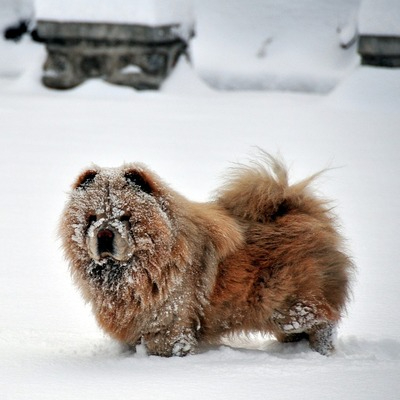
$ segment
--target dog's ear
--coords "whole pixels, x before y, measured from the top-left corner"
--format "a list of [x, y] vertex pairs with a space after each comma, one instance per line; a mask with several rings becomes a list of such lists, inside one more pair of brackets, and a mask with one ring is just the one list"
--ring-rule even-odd
[[77, 189], [79, 188], [86, 189], [94, 180], [98, 172], [90, 169], [91, 170], [87, 170], [81, 174], [73, 185], [73, 189]]
[[155, 189], [153, 182], [147, 177], [144, 173], [134, 169], [125, 172], [124, 177], [129, 185], [136, 189], [140, 190], [145, 193], [150, 194], [150, 195], [154, 193]]

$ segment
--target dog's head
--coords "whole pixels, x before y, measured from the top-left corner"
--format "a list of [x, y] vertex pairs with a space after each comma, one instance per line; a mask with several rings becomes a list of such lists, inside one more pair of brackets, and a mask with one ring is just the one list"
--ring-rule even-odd
[[61, 236], [63, 240], [67, 256], [71, 259], [73, 268], [77, 265], [82, 268], [87, 268], [90, 264], [92, 272], [102, 270], [102, 266], [106, 268], [115, 267], [123, 268], [127, 266], [138, 269], [144, 266], [147, 272], [152, 276], [152, 268], [156, 269], [168, 259], [174, 240], [174, 228], [169, 211], [169, 196], [164, 187], [157, 177], [142, 166], [134, 164], [130, 164], [119, 168], [105, 168], [93, 167], [83, 172], [74, 183], [61, 223]]

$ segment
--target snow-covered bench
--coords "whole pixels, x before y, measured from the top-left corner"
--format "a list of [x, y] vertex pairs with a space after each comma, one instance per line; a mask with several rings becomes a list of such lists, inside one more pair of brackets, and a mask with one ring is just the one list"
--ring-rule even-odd
[[80, 0], [72, 0], [66, 3], [59, 0], [39, 0], [37, 8], [37, 35], [45, 42], [48, 56], [44, 65], [43, 82], [46, 86], [59, 89], [66, 89], [74, 87], [88, 79], [97, 77], [116, 84], [129, 86], [139, 89], [157, 89], [170, 73], [179, 57], [186, 52], [188, 42], [194, 33], [189, 0], [130, 0], [126, 1], [118, 0], [111, 2], [104, 0], [88, 1], [85, 8]]

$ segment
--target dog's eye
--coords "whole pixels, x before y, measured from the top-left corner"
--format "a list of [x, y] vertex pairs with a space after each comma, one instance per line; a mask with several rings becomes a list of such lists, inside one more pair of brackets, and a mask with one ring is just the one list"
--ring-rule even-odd
[[121, 222], [129, 222], [130, 220], [130, 215], [124, 214], [126, 215], [121, 216], [120, 219]]
[[77, 180], [74, 186], [74, 188], [80, 188], [85, 189], [92, 183], [95, 178], [97, 174], [97, 171], [91, 170], [87, 170], [89, 171], [86, 171], [82, 174], [80, 176]]
[[151, 185], [141, 174], [136, 171], [128, 171], [130, 172], [126, 172], [124, 176], [126, 180], [131, 186], [135, 187], [148, 194], [152, 194], [153, 193], [153, 189]]

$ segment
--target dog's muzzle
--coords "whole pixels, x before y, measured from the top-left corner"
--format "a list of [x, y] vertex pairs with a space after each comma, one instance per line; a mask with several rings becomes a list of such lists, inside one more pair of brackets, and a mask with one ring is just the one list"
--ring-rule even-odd
[[101, 261], [110, 258], [122, 262], [128, 261], [132, 254], [132, 241], [127, 231], [121, 230], [121, 225], [119, 225], [119, 230], [112, 222], [108, 224], [103, 224], [90, 230], [87, 239], [87, 245], [89, 254], [92, 259], [96, 261]]

